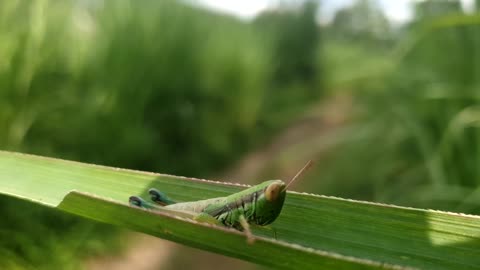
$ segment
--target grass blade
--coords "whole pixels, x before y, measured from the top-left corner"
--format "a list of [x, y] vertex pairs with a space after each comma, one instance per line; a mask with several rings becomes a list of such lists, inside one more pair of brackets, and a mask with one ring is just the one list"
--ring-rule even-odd
[[223, 254], [278, 268], [291, 269], [374, 269], [378, 268], [397, 269], [411, 268], [432, 269], [477, 269], [480, 265], [480, 218], [476, 216], [400, 207], [348, 200], [322, 196], [289, 192], [283, 212], [273, 226], [277, 233], [277, 240], [273, 239], [273, 235], [265, 231], [254, 231], [260, 236], [254, 245], [248, 245], [243, 234], [234, 230], [209, 225], [178, 217], [169, 212], [155, 212], [129, 207], [127, 203], [128, 197], [133, 194], [145, 196], [150, 187], [158, 188], [179, 201], [196, 200], [226, 195], [241, 190], [242, 186], [203, 180], [118, 169], [15, 153], [0, 152], [0, 192], [29, 200], [88, 218], [140, 231], [187, 245]]

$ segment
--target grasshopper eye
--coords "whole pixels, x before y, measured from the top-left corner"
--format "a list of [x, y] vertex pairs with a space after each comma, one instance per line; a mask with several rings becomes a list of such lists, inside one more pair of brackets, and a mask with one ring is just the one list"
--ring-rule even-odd
[[265, 192], [265, 196], [266, 200], [270, 202], [275, 201], [278, 197], [281, 191], [282, 191], [282, 187], [283, 185], [279, 183], [272, 183], [266, 188]]

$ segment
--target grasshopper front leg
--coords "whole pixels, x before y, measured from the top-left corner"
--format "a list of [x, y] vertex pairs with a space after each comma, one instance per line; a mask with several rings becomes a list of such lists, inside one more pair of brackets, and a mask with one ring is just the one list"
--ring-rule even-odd
[[251, 232], [249, 224], [246, 219], [244, 215], [240, 215], [239, 220], [240, 225], [242, 226], [243, 230], [244, 231], [247, 238], [247, 242], [250, 244], [253, 244], [255, 240], [255, 239], [252, 233]]
[[272, 237], [276, 240], [278, 240], [277, 236], [277, 232], [275, 228], [267, 225], [268, 226], [261, 226], [253, 224], [250, 224], [254, 231], [258, 231], [260, 235], [266, 234], [264, 235], [268, 237]]

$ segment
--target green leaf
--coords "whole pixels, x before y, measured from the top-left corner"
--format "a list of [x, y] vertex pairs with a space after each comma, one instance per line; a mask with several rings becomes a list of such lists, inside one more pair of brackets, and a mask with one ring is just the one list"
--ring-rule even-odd
[[171, 197], [180, 201], [189, 201], [227, 195], [245, 188], [239, 185], [112, 168], [28, 155], [0, 151], [0, 192], [92, 219], [132, 229], [191, 246], [278, 268], [291, 269], [375, 269], [379, 268], [396, 269], [412, 268], [431, 269], [480, 269], [480, 218], [476, 216], [400, 207], [307, 194], [289, 192], [282, 213], [272, 226], [276, 230], [277, 241], [270, 230], [254, 230], [258, 236], [254, 244], [248, 244], [244, 234], [234, 230], [197, 222], [176, 216], [175, 213], [164, 211], [156, 212], [130, 207], [127, 203], [129, 195], [145, 196], [148, 189], [154, 187], [163, 191]]

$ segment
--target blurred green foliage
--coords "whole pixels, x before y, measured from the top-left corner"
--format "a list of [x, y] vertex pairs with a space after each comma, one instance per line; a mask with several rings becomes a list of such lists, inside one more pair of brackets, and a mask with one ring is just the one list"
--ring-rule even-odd
[[[425, 1], [416, 3], [414, 20], [402, 26], [391, 24], [373, 1], [360, 0], [338, 11], [329, 25], [318, 27], [315, 18], [317, 5], [313, 2], [266, 11], [250, 23], [171, 1], [4, 1], [0, 4], [0, 148], [115, 166], [199, 177], [208, 177], [237, 159], [249, 149], [261, 145], [308, 106], [326, 95], [321, 89], [328, 88], [327, 94], [352, 97], [346, 123], [332, 133], [333, 147], [315, 150], [313, 145], [306, 146], [310, 152], [317, 151], [321, 158], [309, 182], [316, 183], [308, 192], [422, 207], [476, 213], [480, 211], [480, 138], [479, 134], [480, 18], [478, 14], [463, 14], [457, 1]], [[109, 250], [116, 234], [106, 227], [2, 197], [0, 209], [8, 222], [0, 224], [0, 260], [11, 268], [75, 268], [82, 256]]]
[[355, 45], [364, 44], [372, 46], [377, 46], [383, 44], [390, 44], [393, 38], [392, 27], [389, 21], [378, 5], [374, 1], [366, 0], [357, 0], [352, 3], [352, 5], [342, 8], [336, 12], [334, 17], [328, 29], [329, 31], [329, 36], [334, 39], [346, 41], [351, 41], [355, 42]]
[[269, 36], [272, 40], [274, 68], [274, 82], [275, 86], [279, 87], [298, 82], [315, 84], [319, 82], [319, 63], [311, 60], [318, 56], [319, 52], [317, 49], [319, 40], [318, 29], [316, 22], [317, 2], [307, 2], [296, 12], [292, 12], [287, 9], [283, 12], [274, 9], [270, 11], [265, 11], [256, 18], [254, 22], [261, 30], [265, 35]]
[[[479, 102], [480, 32], [480, 18], [478, 14], [466, 15], [446, 7], [459, 7], [451, 2], [432, 1], [420, 3], [419, 9], [428, 5], [435, 15], [419, 12], [413, 22], [403, 28], [405, 34], [391, 54], [362, 54], [370, 61], [358, 62], [360, 70], [376, 62], [371, 59], [379, 56], [378, 63], [390, 62], [382, 72], [370, 74], [359, 71], [355, 85], [348, 84], [355, 99], [349, 126], [340, 132], [346, 138], [330, 150], [328, 158], [318, 167], [318, 174], [322, 179], [322, 190], [327, 194], [427, 208], [441, 209], [478, 214], [480, 209], [479, 187], [480, 183], [479, 127], [480, 117]], [[341, 57], [329, 56], [338, 62]]]
[[[248, 149], [259, 144], [284, 125], [314, 96], [318, 96], [320, 82], [316, 78], [318, 56], [309, 58], [318, 52], [318, 29], [315, 23], [315, 6], [307, 6], [301, 15], [279, 14], [275, 20], [292, 26], [292, 30], [285, 37], [268, 29], [173, 1], [51, 1], [0, 1], [0, 148], [107, 165], [199, 177], [207, 177], [232, 162]], [[116, 234], [111, 228], [41, 208], [9, 198], [0, 197], [0, 209], [5, 221], [0, 226], [0, 268], [64, 269], [76, 268], [83, 256], [110, 250]], [[284, 56], [279, 64], [273, 59], [303, 47], [305, 55], [299, 64], [310, 70], [308, 78], [302, 78], [304, 73], [290, 68], [292, 56]], [[296, 31], [304, 28], [309, 39], [303, 44]], [[289, 82], [279, 83], [278, 70], [290, 78]]]

